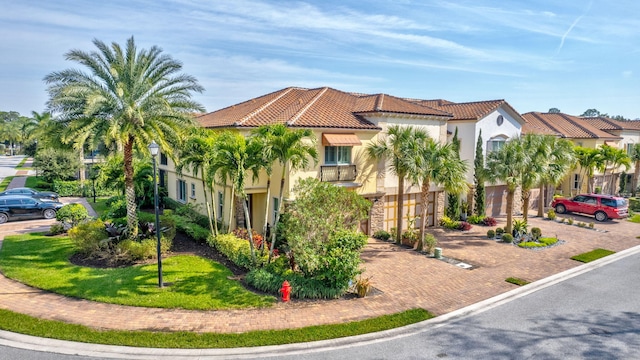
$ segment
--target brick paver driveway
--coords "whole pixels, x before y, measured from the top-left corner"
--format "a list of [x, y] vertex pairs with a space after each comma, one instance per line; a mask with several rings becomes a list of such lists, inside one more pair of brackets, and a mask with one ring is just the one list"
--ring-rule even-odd
[[[640, 225], [621, 220], [595, 224], [602, 232], [557, 223], [537, 218], [530, 218], [529, 225], [542, 228], [543, 236], [557, 236], [566, 243], [555, 247], [538, 251], [522, 249], [485, 238], [488, 228], [477, 226], [467, 232], [446, 231], [441, 229], [432, 229], [445, 256], [461, 260], [475, 266], [472, 270], [462, 269], [448, 263], [427, 257], [412, 250], [371, 239], [363, 254], [366, 269], [365, 276], [372, 276], [373, 285], [378, 291], [375, 295], [361, 299], [345, 299], [325, 301], [293, 301], [289, 303], [279, 303], [268, 309], [217, 311], [191, 311], [175, 309], [156, 309], [119, 306], [72, 299], [31, 288], [0, 276], [0, 307], [42, 318], [61, 320], [100, 328], [119, 329], [174, 330], [208, 332], [242, 332], [251, 330], [291, 328], [358, 320], [420, 307], [437, 314], [443, 314], [483, 300], [515, 288], [515, 286], [504, 281], [507, 277], [519, 277], [532, 282], [579, 265], [571, 256], [598, 248], [620, 251], [640, 244]], [[577, 221], [590, 222], [594, 220], [573, 215]], [[498, 226], [504, 226], [505, 218], [499, 218]], [[8, 224], [2, 224], [0, 231]]]

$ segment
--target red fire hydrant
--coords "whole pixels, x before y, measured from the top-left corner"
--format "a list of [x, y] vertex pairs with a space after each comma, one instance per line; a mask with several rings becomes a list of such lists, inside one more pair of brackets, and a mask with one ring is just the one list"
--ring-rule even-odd
[[285, 280], [282, 285], [282, 287], [279, 291], [282, 295], [282, 301], [284, 302], [288, 302], [290, 299], [291, 287], [287, 280]]

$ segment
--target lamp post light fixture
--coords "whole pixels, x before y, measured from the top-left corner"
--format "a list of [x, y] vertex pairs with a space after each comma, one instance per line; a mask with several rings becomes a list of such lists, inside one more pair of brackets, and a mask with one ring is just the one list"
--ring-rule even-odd
[[153, 168], [154, 197], [155, 225], [155, 230], [157, 237], [157, 250], [158, 272], [158, 285], [161, 289], [164, 285], [163, 283], [162, 270], [161, 245], [161, 238], [159, 222], [158, 190], [158, 186], [156, 178], [156, 158], [158, 154], [159, 150], [159, 146], [154, 140], [149, 144], [148, 148], [152, 156]]

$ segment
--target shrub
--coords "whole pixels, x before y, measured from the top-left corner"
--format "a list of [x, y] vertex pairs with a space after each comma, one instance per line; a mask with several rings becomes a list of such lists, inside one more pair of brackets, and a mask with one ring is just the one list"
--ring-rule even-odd
[[547, 218], [550, 220], [555, 220], [557, 216], [555, 210], [552, 208], [550, 208], [547, 213]]
[[199, 225], [191, 222], [186, 217], [176, 215], [171, 217], [174, 220], [176, 229], [192, 238], [195, 241], [199, 243], [206, 243], [207, 239], [211, 233], [208, 227], [206, 228]]
[[358, 297], [362, 298], [366, 296], [370, 291], [372, 287], [371, 282], [371, 277], [368, 277], [364, 278], [360, 276], [356, 279], [355, 286], [356, 292], [358, 296]]
[[373, 234], [373, 238], [381, 240], [387, 241], [391, 238], [391, 234], [388, 232], [384, 230], [378, 230]]
[[482, 215], [470, 215], [472, 216], [468, 216], [467, 221], [468, 222], [471, 224], [482, 224], [485, 217]]
[[500, 227], [499, 227], [494, 231], [496, 231], [496, 235], [501, 235], [499, 236], [503, 235], [505, 231], [504, 232], [504, 228]]
[[52, 225], [51, 226], [48, 234], [51, 235], [56, 235], [61, 234], [66, 232], [66, 230], [63, 224], [61, 223], [56, 223]]
[[[157, 239], [145, 239], [139, 242], [127, 239], [117, 244], [117, 249], [129, 259], [134, 260], [140, 260], [157, 258]], [[161, 238], [161, 252], [166, 252], [171, 248], [172, 242], [163, 236]]]
[[533, 248], [548, 247], [558, 242], [557, 238], [554, 238], [546, 237], [544, 238], [540, 238], [539, 241], [535, 241], [523, 242], [519, 243], [518, 246], [524, 248]]
[[[253, 268], [250, 246], [247, 240], [240, 239], [232, 234], [221, 234], [217, 236], [210, 236], [207, 238], [207, 242], [235, 264], [240, 267], [247, 269]], [[266, 263], [266, 257], [260, 257], [259, 253], [256, 253], [256, 257], [258, 262], [258, 265]]]
[[582, 222], [578, 222], [577, 225], [579, 227], [586, 227], [586, 223]]
[[53, 191], [57, 192], [61, 196], [81, 196], [85, 195], [83, 189], [83, 187], [80, 181], [74, 180], [70, 181], [56, 180], [53, 183]]
[[102, 220], [95, 220], [81, 224], [69, 230], [68, 233], [69, 237], [80, 253], [89, 256], [96, 254], [102, 250], [106, 244], [102, 241], [108, 238], [104, 223]]
[[[171, 242], [175, 237], [177, 228], [176, 221], [176, 217], [170, 213], [166, 213], [159, 216], [160, 226], [160, 231], [162, 232], [162, 236]], [[155, 213], [142, 212], [138, 212], [138, 219], [140, 231], [142, 237], [146, 236], [155, 238], [155, 231], [152, 226], [155, 226]], [[205, 236], [202, 241], [203, 243], [207, 237]]]
[[574, 220], [573, 218], [569, 218], [567, 221], [567, 222], [569, 225], [573, 225], [574, 221]]
[[270, 272], [263, 268], [250, 270], [245, 277], [245, 281], [251, 286], [258, 290], [273, 294], [277, 294], [285, 279], [291, 284], [291, 297], [302, 299], [331, 299], [336, 298], [344, 294], [345, 290], [327, 287], [317, 280], [306, 278], [296, 273], [290, 272], [286, 274], [282, 275]]
[[634, 197], [636, 198], [629, 198], [629, 209], [635, 212], [640, 212], [640, 198], [638, 197]]
[[81, 168], [82, 164], [76, 152], [64, 150], [50, 149], [40, 149], [34, 158], [33, 165], [38, 169], [38, 173], [49, 183], [52, 183], [56, 180], [72, 180], [76, 175], [77, 171]]
[[517, 220], [513, 220], [512, 229], [513, 227], [512, 234], [514, 236], [518, 236], [523, 235], [527, 233], [528, 224], [527, 223], [524, 219], [520, 220], [516, 219]]
[[502, 237], [502, 241], [506, 243], [512, 243], [513, 241], [513, 236], [510, 234], [503, 234]]
[[62, 207], [57, 211], [56, 216], [56, 220], [64, 224], [70, 224], [71, 228], [76, 226], [90, 217], [86, 208], [81, 204], [67, 204]]
[[469, 223], [465, 221], [460, 221], [457, 227], [458, 230], [467, 231], [471, 229], [472, 227], [473, 226]]
[[120, 195], [111, 197], [105, 201], [105, 205], [110, 209], [105, 213], [104, 218], [109, 219], [113, 219], [126, 217], [127, 213], [126, 206], [126, 199], [124, 195]]
[[548, 246], [552, 245], [557, 243], [558, 239], [554, 237], [541, 237], [538, 241]]
[[495, 231], [490, 229], [490, 230], [487, 231], [487, 236], [490, 240], [491, 239], [495, 238], [496, 234], [496, 232]]
[[485, 226], [495, 226], [497, 225], [497, 221], [495, 218], [491, 217], [484, 217], [483, 221], [482, 219], [482, 224]]
[[432, 254], [437, 244], [437, 240], [433, 234], [427, 233], [425, 236], [424, 240], [424, 244], [426, 251], [428, 254]]
[[541, 236], [542, 234], [541, 229], [537, 227], [533, 227], [531, 230], [531, 234], [534, 240], [538, 240]]
[[594, 223], [592, 222], [591, 221], [588, 225], [590, 229], [594, 229]]

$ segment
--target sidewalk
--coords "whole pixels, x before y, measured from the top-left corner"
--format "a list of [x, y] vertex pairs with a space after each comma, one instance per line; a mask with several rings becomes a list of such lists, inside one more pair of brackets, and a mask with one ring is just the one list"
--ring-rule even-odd
[[[461, 260], [474, 266], [473, 270], [465, 270], [445, 262], [432, 259], [408, 249], [371, 239], [362, 256], [365, 261], [366, 276], [372, 276], [373, 286], [380, 291], [379, 295], [358, 299], [319, 301], [293, 301], [262, 309], [212, 311], [197, 311], [132, 307], [106, 304], [70, 298], [38, 290], [0, 276], [0, 307], [40, 318], [64, 321], [104, 329], [210, 332], [230, 333], [272, 329], [283, 329], [355, 321], [418, 307], [426, 309], [437, 315], [445, 314], [517, 288], [504, 280], [508, 277], [517, 277], [533, 282], [581, 265], [569, 257], [598, 247], [618, 251], [640, 245], [640, 240], [636, 238], [640, 225], [625, 221], [610, 222], [596, 225], [602, 232], [531, 218], [529, 226], [542, 228], [543, 234], [556, 235], [567, 243], [540, 251], [528, 250], [486, 239], [486, 227], [476, 226], [469, 232], [434, 230], [445, 256]], [[498, 225], [504, 225], [504, 219], [499, 219]]]

